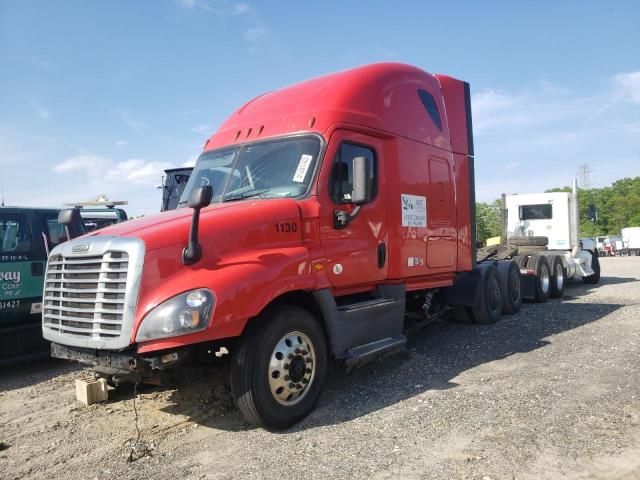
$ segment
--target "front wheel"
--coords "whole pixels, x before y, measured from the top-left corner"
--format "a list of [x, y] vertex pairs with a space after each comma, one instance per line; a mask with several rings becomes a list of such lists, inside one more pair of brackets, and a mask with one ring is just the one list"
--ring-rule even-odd
[[280, 306], [268, 310], [257, 319], [257, 324], [246, 333], [232, 357], [231, 376], [231, 390], [234, 402], [247, 421], [258, 426], [276, 430], [288, 428], [305, 418], [314, 408], [323, 386], [327, 368], [327, 348], [323, 331], [317, 320], [305, 310], [291, 306]]

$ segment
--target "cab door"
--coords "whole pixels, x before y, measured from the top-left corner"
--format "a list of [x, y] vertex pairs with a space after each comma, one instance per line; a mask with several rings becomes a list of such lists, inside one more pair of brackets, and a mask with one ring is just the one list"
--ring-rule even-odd
[[[380, 172], [384, 172], [384, 159], [382, 153], [382, 140], [373, 137], [344, 130], [336, 130], [331, 137], [323, 166], [323, 173], [319, 179], [318, 194], [321, 206], [320, 219], [320, 229], [321, 243], [327, 259], [326, 267], [330, 281], [335, 289], [349, 289], [374, 284], [386, 279], [388, 270], [388, 234], [387, 230], [384, 183]], [[351, 196], [353, 181], [353, 159], [357, 157], [363, 157], [369, 165], [371, 198], [368, 202], [358, 207], [351, 202]]]

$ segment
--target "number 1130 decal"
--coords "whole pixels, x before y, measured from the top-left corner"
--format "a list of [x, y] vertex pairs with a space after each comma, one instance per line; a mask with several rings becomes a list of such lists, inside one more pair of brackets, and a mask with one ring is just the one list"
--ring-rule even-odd
[[286, 222], [282, 222], [284, 223], [277, 223], [274, 225], [277, 233], [293, 233], [297, 232], [298, 227], [296, 223]]

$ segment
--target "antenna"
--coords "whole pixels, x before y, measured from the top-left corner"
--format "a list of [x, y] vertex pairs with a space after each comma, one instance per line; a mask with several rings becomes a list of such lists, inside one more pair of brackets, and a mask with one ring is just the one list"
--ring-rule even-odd
[[5, 206], [4, 195], [4, 187], [0, 188], [1, 194], [1, 204], [0, 206]]

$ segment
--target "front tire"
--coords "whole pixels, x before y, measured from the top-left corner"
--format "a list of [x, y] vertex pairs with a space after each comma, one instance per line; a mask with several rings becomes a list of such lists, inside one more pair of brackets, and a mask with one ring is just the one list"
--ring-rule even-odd
[[231, 390], [234, 403], [248, 422], [268, 429], [279, 430], [287, 428], [301, 421], [313, 410], [322, 390], [326, 374], [328, 361], [326, 341], [321, 325], [310, 313], [300, 308], [291, 306], [279, 306], [267, 310], [256, 319], [257, 324], [246, 332], [232, 357], [231, 374]]

